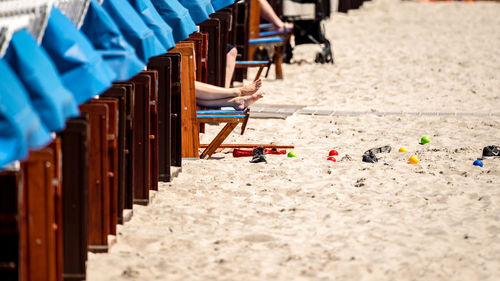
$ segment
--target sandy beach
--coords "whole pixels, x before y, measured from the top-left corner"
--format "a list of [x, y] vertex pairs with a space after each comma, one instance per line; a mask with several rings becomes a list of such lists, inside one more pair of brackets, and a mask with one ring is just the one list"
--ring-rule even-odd
[[[226, 143], [270, 143], [295, 146], [296, 158], [288, 158], [284, 155], [267, 155], [268, 163], [249, 163], [250, 158], [233, 158], [232, 154], [216, 153], [212, 159], [184, 161], [182, 173], [170, 183], [161, 183], [150, 206], [134, 206], [132, 220], [118, 227], [117, 241], [107, 254], [89, 254], [88, 281], [115, 280], [500, 280], [500, 159], [485, 159], [483, 168], [471, 165], [481, 154], [484, 146], [500, 144], [500, 2], [463, 2], [422, 3], [392, 0], [375, 0], [348, 14], [335, 13], [325, 25], [327, 37], [333, 44], [335, 65], [313, 64], [318, 45], [298, 45], [294, 51], [294, 64], [284, 65], [285, 80], [275, 80], [273, 75], [263, 81], [265, 96], [260, 105], [295, 105], [303, 107], [285, 119], [251, 119], [243, 136], [233, 132]], [[379, 154], [379, 162], [373, 164], [360, 161], [367, 149], [390, 145], [393, 152]], [[221, 128], [208, 125], [201, 141], [206, 144]], [[326, 161], [330, 149], [340, 152], [336, 162]], [[421, 163], [408, 165], [408, 157], [417, 155]], [[430, 144], [419, 145], [419, 139], [424, 135], [430, 138]], [[409, 153], [398, 153], [400, 146], [408, 147]]]

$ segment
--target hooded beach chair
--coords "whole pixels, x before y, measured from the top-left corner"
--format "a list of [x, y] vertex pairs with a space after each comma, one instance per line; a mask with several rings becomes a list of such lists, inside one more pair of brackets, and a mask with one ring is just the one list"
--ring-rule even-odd
[[97, 52], [101, 54], [104, 60], [108, 65], [116, 74], [116, 80], [127, 80], [143, 69], [145, 63], [140, 60], [137, 56], [134, 48], [126, 41], [119, 28], [105, 9], [95, 0], [91, 0], [84, 20], [80, 29], [92, 43]]
[[214, 13], [215, 11], [212, 5], [210, 0], [179, 0], [179, 1], [189, 12], [191, 17], [196, 24], [199, 24], [208, 19], [210, 14]]
[[233, 0], [211, 0], [211, 4], [215, 11], [218, 11], [222, 9], [235, 3], [237, 1]]
[[128, 1], [124, 0], [105, 0], [103, 6], [113, 19], [120, 29], [123, 35], [132, 46], [134, 47], [139, 58], [145, 63], [152, 57], [165, 53], [166, 49], [160, 42], [153, 31], [147, 26]]
[[[260, 27], [260, 7], [259, 0], [246, 0], [249, 2], [248, 13], [248, 58], [253, 61], [256, 50], [260, 47], [265, 48], [273, 48], [274, 52], [270, 62], [275, 65], [276, 79], [283, 79], [282, 62], [282, 55], [285, 45], [289, 38], [289, 32], [285, 31], [285, 32], [274, 31], [268, 32], [261, 32]], [[269, 71], [269, 67], [265, 76], [267, 77]]]
[[151, 0], [154, 6], [159, 14], [168, 25], [173, 29], [175, 42], [181, 41], [188, 37], [192, 33], [197, 31], [198, 29], [196, 25], [190, 15], [188, 10], [183, 6], [176, 0]]
[[171, 27], [164, 21], [154, 6], [151, 0], [129, 0], [131, 4], [136, 10], [148, 27], [153, 31], [160, 42], [162, 43], [166, 50], [168, 50], [175, 47], [175, 41], [173, 35], [173, 31]]
[[65, 87], [72, 92], [77, 103], [80, 104], [99, 94], [110, 86], [112, 82], [116, 77], [115, 73], [105, 62], [102, 57], [94, 48], [90, 42], [65, 15], [62, 14], [57, 8], [53, 7], [45, 31], [42, 41], [42, 46], [49, 55], [55, 64]]
[[58, 131], [64, 128], [66, 119], [78, 116], [79, 112], [73, 96], [63, 85], [59, 77], [55, 66], [47, 54], [37, 43], [27, 30], [24, 29], [17, 32], [13, 35], [6, 53], [5, 58], [16, 73], [18, 77], [23, 83], [31, 99], [33, 106], [41, 118], [44, 123], [50, 131]]
[[15, 73], [4, 59], [0, 59], [0, 90], [0, 164], [0, 168], [12, 161], [23, 158], [27, 155], [28, 149], [37, 149], [42, 147], [49, 143], [51, 139], [49, 132], [33, 108], [27, 92]]
[[[276, 79], [282, 79], [281, 54], [286, 43], [286, 39], [281, 36], [275, 36], [267, 35], [264, 37], [260, 37], [260, 9], [258, 1], [247, 0], [237, 3], [234, 8], [233, 17], [235, 22], [233, 27], [236, 31], [236, 46], [238, 50], [238, 59], [236, 62], [236, 68], [234, 76], [234, 81], [242, 81], [247, 75], [247, 68], [259, 68], [254, 80], [258, 79], [262, 73], [263, 69], [267, 67], [267, 71], [264, 77], [267, 77], [271, 65], [274, 63], [276, 67]], [[260, 47], [274, 48], [275, 50], [273, 58], [254, 58], [255, 50]]]

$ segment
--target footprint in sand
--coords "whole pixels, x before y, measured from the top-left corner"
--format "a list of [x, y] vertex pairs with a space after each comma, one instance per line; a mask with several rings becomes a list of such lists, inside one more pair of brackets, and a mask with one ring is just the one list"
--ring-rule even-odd
[[268, 235], [264, 234], [249, 234], [251, 235], [244, 236], [242, 239], [249, 242], [253, 242], [255, 243], [262, 242], [266, 242], [276, 240], [273, 236]]

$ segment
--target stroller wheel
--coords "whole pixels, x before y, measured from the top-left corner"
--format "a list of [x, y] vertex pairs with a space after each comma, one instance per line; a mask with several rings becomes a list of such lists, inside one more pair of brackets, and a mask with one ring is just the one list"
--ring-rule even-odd
[[323, 52], [318, 52], [316, 55], [315, 62], [318, 63], [324, 64], [325, 62], [325, 58], [322, 53]]

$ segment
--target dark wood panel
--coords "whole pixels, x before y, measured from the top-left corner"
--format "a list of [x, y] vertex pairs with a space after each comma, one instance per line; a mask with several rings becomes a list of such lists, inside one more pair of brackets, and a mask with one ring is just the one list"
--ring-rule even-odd
[[116, 214], [118, 223], [123, 223], [123, 210], [125, 206], [126, 171], [126, 140], [126, 115], [127, 91], [126, 87], [119, 85], [114, 85], [101, 95], [99, 99], [109, 99], [118, 101], [117, 124], [117, 173], [116, 177], [117, 181], [117, 193]]
[[149, 136], [150, 128], [150, 108], [149, 103], [150, 99], [151, 87], [152, 82], [150, 76], [142, 74], [138, 74], [129, 81], [133, 82], [135, 87], [134, 95], [135, 99], [134, 109], [134, 120], [133, 131], [135, 139], [133, 145], [134, 155], [133, 153], [134, 173], [134, 198], [133, 202], [137, 204], [148, 204], [149, 200], [150, 180], [150, 162], [149, 158], [150, 154]]
[[86, 280], [86, 265], [88, 246], [88, 167], [88, 158], [89, 126], [88, 121], [84, 118], [75, 118], [67, 121], [65, 129], [58, 134], [61, 139], [62, 155], [62, 175], [63, 177], [62, 186], [63, 230], [63, 235], [64, 239], [63, 248], [64, 263], [63, 268], [63, 279], [69, 281]]
[[109, 223], [110, 216], [109, 211], [110, 197], [108, 183], [108, 143], [107, 139], [108, 129], [108, 106], [105, 104], [99, 104], [87, 103], [80, 106], [81, 111], [87, 113], [90, 126], [89, 149], [89, 186], [88, 193], [89, 211], [88, 216], [89, 226], [88, 230], [89, 236], [89, 250], [93, 252], [106, 252], [108, 249], [108, 241], [107, 237], [110, 232]]

